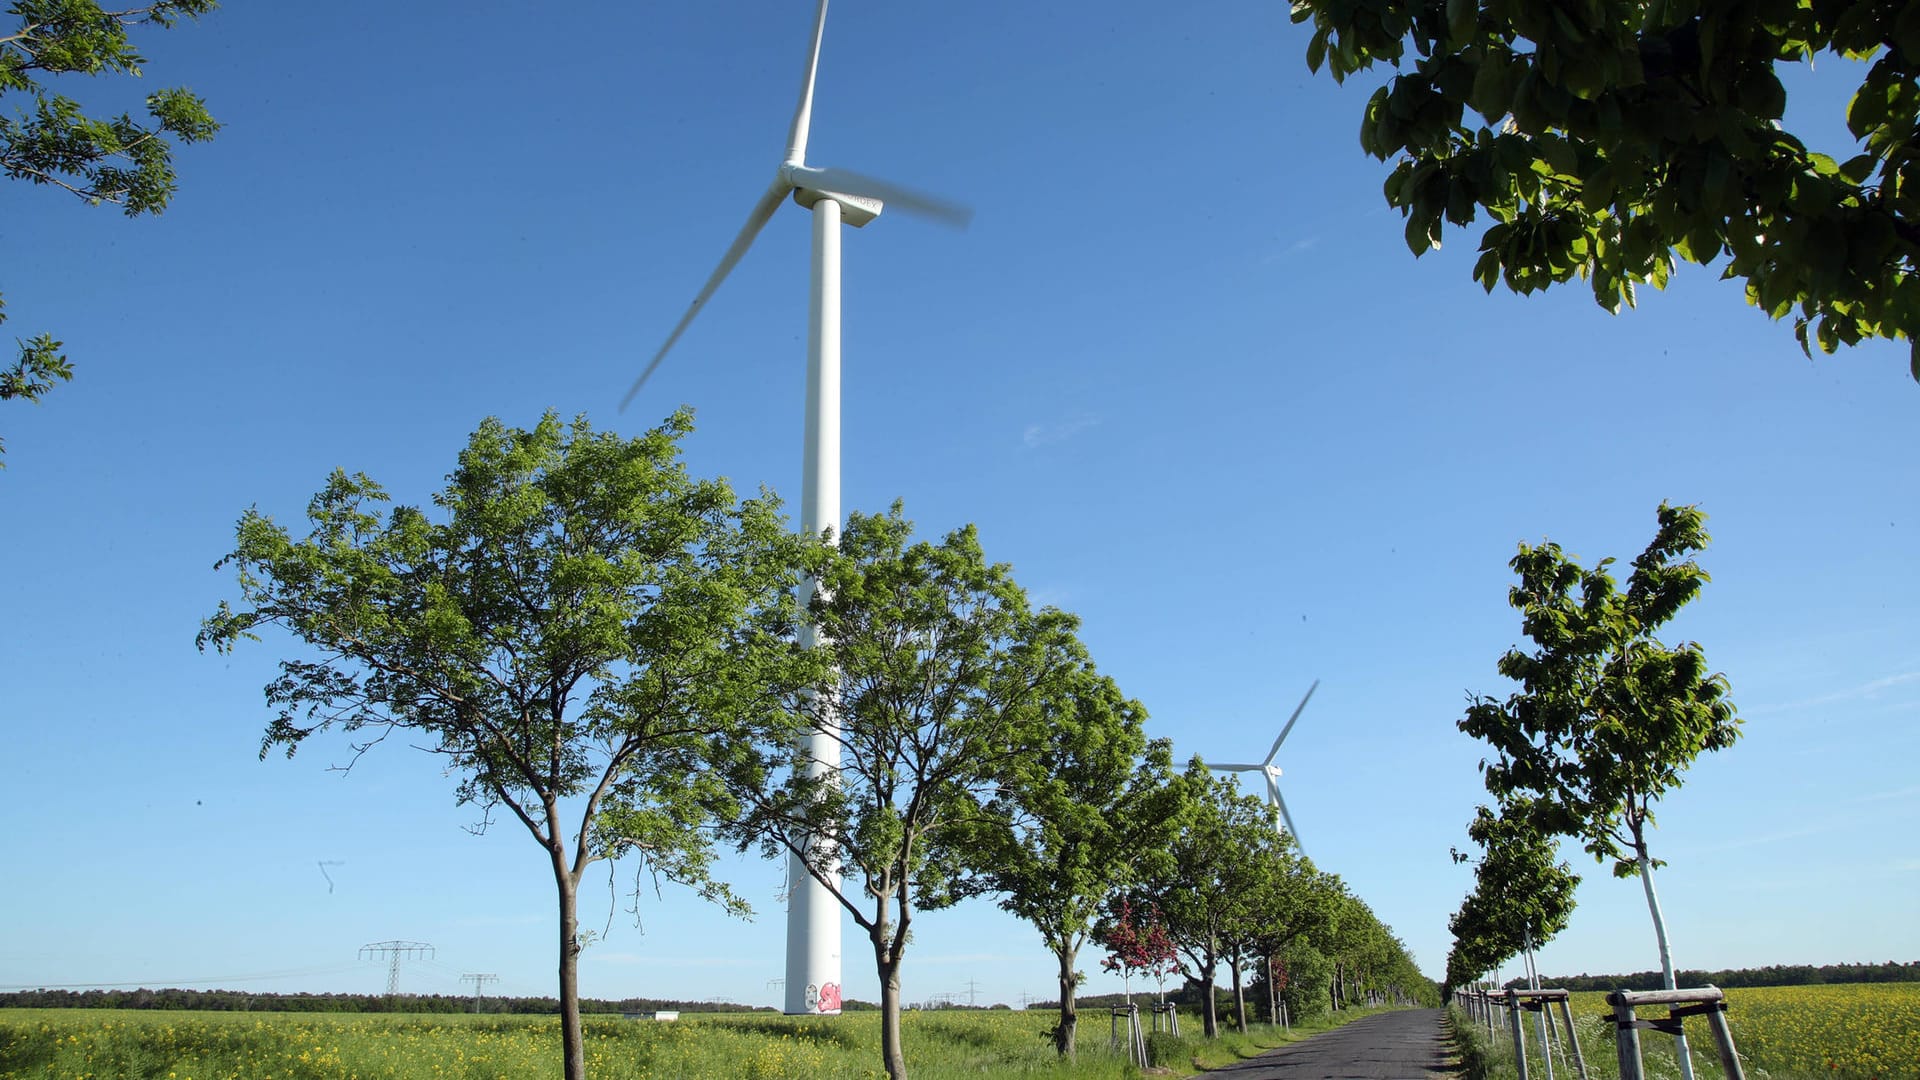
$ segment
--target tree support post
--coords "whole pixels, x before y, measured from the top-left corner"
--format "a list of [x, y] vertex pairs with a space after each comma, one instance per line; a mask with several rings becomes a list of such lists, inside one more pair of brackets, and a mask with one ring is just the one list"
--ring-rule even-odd
[[[1638, 1029], [1648, 1028], [1678, 1036], [1687, 1015], [1705, 1015], [1714, 1037], [1725, 1080], [1746, 1080], [1725, 1015], [1726, 1007], [1725, 994], [1717, 988], [1707, 987], [1699, 989], [1672, 989], [1640, 992], [1615, 990], [1606, 997], [1613, 1009], [1622, 1080], [1644, 1080]], [[1648, 1020], [1636, 1018], [1634, 1009], [1648, 1005], [1666, 1005], [1670, 1009], [1666, 1018]]]
[[1520, 1000], [1517, 992], [1509, 990], [1507, 994], [1507, 1003], [1518, 1076], [1518, 1080], [1528, 1080], [1528, 1069], [1526, 1057], [1524, 1027]]
[[[1543, 1033], [1551, 1030], [1553, 1005], [1558, 1003], [1566, 1023], [1565, 1044], [1572, 1044], [1578, 1080], [1589, 1080], [1584, 1060], [1574, 1034], [1568, 1002], [1571, 996], [1567, 990], [1558, 988], [1506, 991], [1514, 1005], [1516, 1018], [1520, 1009], [1541, 1014]], [[1543, 1034], [1541, 1044], [1547, 1071], [1547, 1080], [1553, 1079], [1552, 1040]]]
[[1130, 1059], [1142, 1069], [1148, 1068], [1147, 1052], [1137, 1005], [1130, 1003], [1124, 1006], [1115, 1006], [1110, 1008], [1110, 1046], [1117, 1050], [1121, 1044], [1120, 1026], [1123, 1018], [1127, 1026], [1127, 1052]]
[[1577, 1073], [1579, 1080], [1588, 1080], [1588, 1073], [1582, 1050], [1575, 1033], [1568, 998], [1562, 997], [1558, 1003], [1560, 1012], [1566, 1034], [1565, 1036], [1566, 1044], [1571, 1047]]

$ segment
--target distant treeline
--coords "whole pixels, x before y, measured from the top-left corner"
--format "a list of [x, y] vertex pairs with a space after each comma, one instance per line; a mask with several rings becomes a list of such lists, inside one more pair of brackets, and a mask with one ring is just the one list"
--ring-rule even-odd
[[[1774, 965], [1758, 968], [1712, 971], [1678, 970], [1675, 981], [1682, 987], [1714, 986], [1724, 988], [1856, 983], [1920, 982], [1920, 961], [1901, 963], [1890, 961], [1882, 964]], [[1662, 974], [1656, 970], [1622, 975], [1541, 976], [1541, 986], [1575, 991], [1660, 989], [1665, 983]], [[1525, 988], [1526, 979], [1514, 979], [1505, 984], [1508, 988]]]
[[[558, 1014], [559, 1008], [556, 997], [467, 996], [402, 994], [393, 996], [337, 993], [254, 993], [230, 990], [144, 989], [108, 989], [73, 990], [43, 989], [0, 993], [0, 1007], [146, 1009], [226, 1011], [390, 1013], [460, 1013], [478, 1011], [487, 1013]], [[728, 1003], [631, 998], [619, 1000], [581, 999], [583, 1014], [613, 1014], [667, 1010], [686, 1012], [778, 1011]], [[849, 1007], [858, 1008], [860, 1003], [848, 1002]]]

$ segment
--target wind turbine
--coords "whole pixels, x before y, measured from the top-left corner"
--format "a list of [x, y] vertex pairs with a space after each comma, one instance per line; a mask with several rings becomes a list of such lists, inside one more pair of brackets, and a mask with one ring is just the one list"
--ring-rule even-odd
[[[971, 220], [971, 209], [916, 190], [845, 169], [812, 167], [805, 163], [817, 69], [828, 2], [819, 0], [796, 108], [789, 131], [786, 151], [774, 178], [719, 263], [666, 340], [620, 402], [623, 412], [754, 242], [788, 195], [814, 213], [801, 512], [801, 528], [811, 535], [840, 529], [841, 224], [860, 228], [875, 219], [886, 205], [963, 229]], [[803, 858], [792, 854], [787, 872], [790, 888], [784, 1011], [789, 1014], [840, 1012], [841, 912], [833, 894], [811, 876]], [[803, 739], [809, 776], [820, 776], [838, 768], [841, 756], [837, 729], [816, 731]], [[817, 627], [801, 626], [799, 643], [810, 648], [818, 642]]]
[[1209, 764], [1208, 769], [1220, 772], [1260, 772], [1265, 779], [1268, 805], [1277, 811], [1275, 823], [1277, 830], [1284, 819], [1286, 833], [1292, 835], [1298, 847], [1299, 843], [1298, 833], [1279, 788], [1278, 781], [1283, 772], [1274, 762], [1281, 747], [1318, 685], [1316, 678], [1274, 742], [1266, 758], [1259, 764]]

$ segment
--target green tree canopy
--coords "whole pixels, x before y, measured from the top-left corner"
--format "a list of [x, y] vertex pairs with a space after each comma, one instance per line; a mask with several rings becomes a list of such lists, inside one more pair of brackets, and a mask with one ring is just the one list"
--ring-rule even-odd
[[1573, 909], [1573, 895], [1580, 878], [1558, 859], [1553, 837], [1540, 832], [1530, 799], [1519, 799], [1505, 812], [1497, 814], [1485, 806], [1477, 808], [1475, 820], [1469, 826], [1469, 836], [1483, 852], [1475, 867], [1475, 887], [1449, 925], [1457, 937], [1484, 936], [1486, 951], [1497, 952], [1494, 963], [1543, 946], [1567, 926]]
[[[820, 667], [810, 684], [796, 688], [760, 731], [754, 758], [731, 771], [732, 790], [745, 809], [727, 828], [742, 849], [755, 845], [770, 858], [796, 854], [867, 934], [881, 987], [883, 1064], [891, 1078], [907, 1073], [900, 1040], [900, 972], [916, 910], [944, 905], [969, 891], [963, 879], [985, 867], [975, 847], [988, 799], [1032, 770], [1064, 692], [1061, 683], [1086, 673], [1074, 617], [1050, 608], [1033, 610], [1005, 564], [989, 564], [971, 525], [950, 533], [939, 543], [911, 542], [913, 527], [897, 505], [887, 515], [852, 514], [837, 548], [823, 551], [811, 616], [821, 635]], [[816, 772], [806, 767], [794, 745], [810, 732], [830, 732], [842, 748], [840, 763]]]
[[[1920, 381], [1920, 283], [1914, 276], [1920, 249], [1920, 127], [1920, 17], [1909, 3], [1836, 0], [1592, 0], [1547, 4], [1508, 0], [1293, 0], [1293, 19], [1313, 26], [1306, 62], [1340, 79], [1384, 61], [1396, 74], [1368, 100], [1361, 128], [1362, 149], [1395, 165], [1384, 189], [1388, 203], [1406, 215], [1406, 241], [1416, 255], [1439, 243], [1446, 225], [1467, 226], [1484, 210], [1493, 222], [1482, 234], [1474, 275], [1489, 291], [1499, 282], [1522, 294], [1581, 277], [1609, 312], [1633, 303], [1637, 283], [1664, 287], [1679, 258], [1700, 264], [1724, 258], [1724, 276], [1745, 281], [1748, 300], [1776, 319], [1793, 314], [1800, 345], [1828, 351], [1875, 337], [1910, 341], [1913, 376]], [[1859, 152], [1838, 162], [1779, 125], [1788, 99], [1778, 69], [1826, 55], [1864, 62], [1865, 75], [1844, 117]]]
[[1688, 641], [1668, 648], [1652, 635], [1696, 595], [1709, 577], [1690, 556], [1706, 546], [1705, 517], [1696, 507], [1661, 505], [1656, 536], [1635, 560], [1626, 590], [1621, 591], [1608, 571], [1612, 558], [1584, 570], [1556, 544], [1523, 545], [1510, 564], [1521, 580], [1509, 595], [1534, 650], [1511, 649], [1499, 660], [1499, 672], [1521, 688], [1503, 700], [1476, 696], [1458, 727], [1492, 746], [1496, 757], [1482, 765], [1486, 786], [1498, 799], [1526, 810], [1540, 832], [1578, 835], [1597, 860], [1613, 859], [1616, 876], [1630, 876], [1660, 862], [1646, 857], [1646, 827], [1653, 822], [1653, 805], [1672, 787], [1701, 752], [1729, 748], [1740, 734], [1724, 675], [1709, 672], [1701, 646]]
[[725, 482], [690, 478], [679, 459], [679, 442], [692, 428], [683, 411], [638, 439], [593, 432], [584, 418], [564, 426], [550, 413], [530, 432], [489, 420], [474, 434], [430, 512], [406, 504], [383, 510], [390, 498], [374, 480], [337, 471], [308, 507], [309, 533], [299, 540], [256, 508], [240, 518], [235, 549], [220, 561], [238, 575], [240, 607], [222, 603], [197, 640], [224, 653], [262, 627], [277, 627], [309, 650], [283, 662], [265, 697], [275, 711], [260, 752], [283, 746], [290, 757], [308, 737], [338, 728], [355, 758], [396, 731], [443, 759], [459, 803], [508, 810], [542, 848], [557, 888], [563, 1048], [567, 1080], [584, 1077], [577, 979], [577, 892], [589, 864], [632, 852], [651, 870], [743, 914], [745, 906], [710, 875], [705, 809], [724, 798], [708, 765], [738, 751], [764, 690], [784, 682], [799, 553], [772, 498], [738, 501]]
[[1124, 696], [1115, 683], [1086, 663], [1066, 673], [1043, 703], [1036, 753], [1010, 761], [1011, 769], [988, 801], [982, 826], [971, 843], [980, 872], [971, 887], [999, 895], [999, 906], [1034, 926], [1057, 961], [1061, 1020], [1055, 1030], [1055, 1049], [1064, 1056], [1073, 1054], [1077, 1015], [1075, 993], [1082, 976], [1075, 963], [1108, 897], [1133, 883], [1142, 860], [1165, 846], [1180, 826], [1184, 801], [1172, 775], [1170, 742], [1145, 738], [1145, 708]]
[[[89, 117], [76, 101], [46, 89], [45, 80], [58, 75], [141, 75], [144, 61], [129, 40], [129, 28], [140, 26], [170, 27], [181, 17], [196, 17], [217, 7], [217, 0], [167, 0], [121, 9], [106, 9], [93, 0], [14, 0], [7, 13], [15, 22], [10, 33], [0, 39], [0, 98], [19, 105], [11, 112], [0, 108], [0, 169], [9, 178], [54, 185], [93, 204], [115, 203], [129, 216], [160, 213], [175, 190], [171, 138], [190, 143], [211, 138], [219, 128], [199, 98], [183, 88], [162, 89], [146, 96], [146, 122], [125, 113], [109, 118]], [[44, 333], [19, 341], [15, 363], [0, 372], [0, 399], [38, 400], [59, 381], [69, 381], [73, 372], [56, 339]], [[0, 302], [0, 325], [5, 322], [4, 304]]]
[[1219, 966], [1242, 955], [1242, 935], [1251, 922], [1250, 907], [1269, 873], [1280, 837], [1276, 834], [1271, 810], [1258, 798], [1241, 795], [1232, 776], [1213, 776], [1200, 758], [1193, 758], [1182, 777], [1188, 804], [1181, 830], [1161, 855], [1150, 862], [1136, 893], [1160, 910], [1187, 976], [1200, 986], [1203, 997], [1203, 1032], [1208, 1039], [1218, 1037], [1218, 1022], [1212, 1002]]

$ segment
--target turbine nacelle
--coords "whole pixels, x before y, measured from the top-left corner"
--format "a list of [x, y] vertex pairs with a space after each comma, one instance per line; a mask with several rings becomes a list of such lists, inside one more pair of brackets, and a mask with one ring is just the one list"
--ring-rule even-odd
[[1265, 782], [1268, 805], [1275, 811], [1275, 827], [1282, 830], [1293, 837], [1296, 846], [1300, 846], [1298, 833], [1277, 783], [1283, 771], [1275, 762], [1281, 747], [1318, 685], [1318, 680], [1314, 681], [1273, 743], [1264, 761], [1258, 764], [1242, 763], [1220, 763], [1207, 765], [1209, 769], [1218, 772], [1252, 772], [1261, 774]]
[[[820, 199], [830, 199], [841, 207], [841, 223], [856, 228], [866, 225], [880, 215], [884, 207], [883, 201], [854, 194], [795, 185], [792, 189], [792, 198], [797, 205], [811, 210]], [[793, 167], [782, 168], [783, 174]]]

